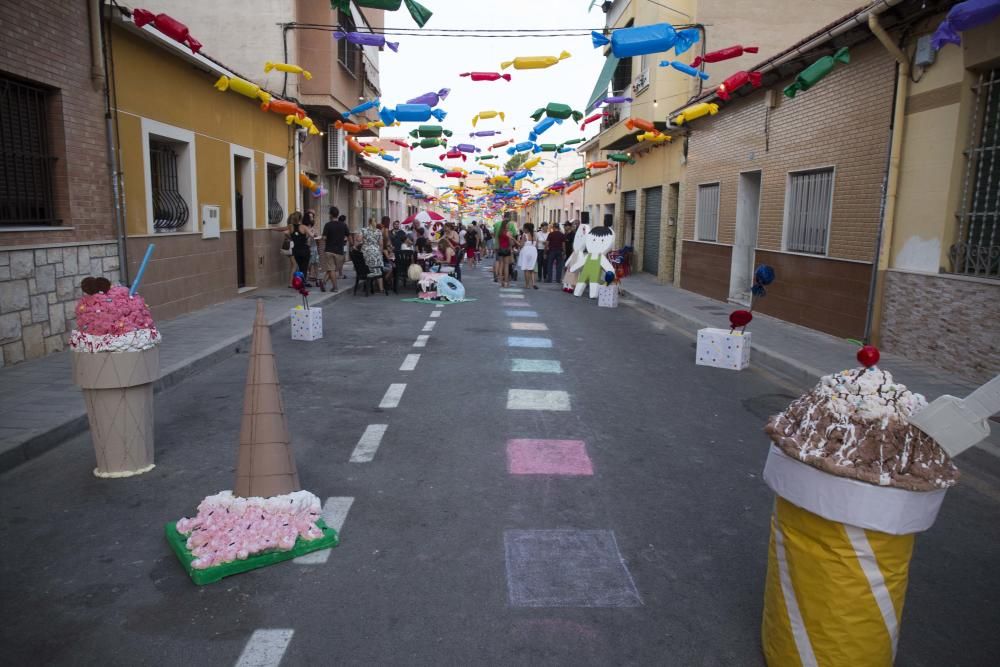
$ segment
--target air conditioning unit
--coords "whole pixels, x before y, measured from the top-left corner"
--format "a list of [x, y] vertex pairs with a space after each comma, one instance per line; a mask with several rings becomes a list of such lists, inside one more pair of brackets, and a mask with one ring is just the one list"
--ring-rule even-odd
[[346, 142], [346, 133], [342, 130], [337, 128], [333, 125], [329, 125], [326, 135], [327, 139], [327, 169], [331, 171], [340, 172], [345, 172], [349, 170], [348, 154]]

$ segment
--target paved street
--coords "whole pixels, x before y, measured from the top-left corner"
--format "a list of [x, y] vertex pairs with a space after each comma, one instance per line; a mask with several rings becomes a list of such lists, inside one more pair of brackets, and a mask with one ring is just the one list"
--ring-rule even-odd
[[[7, 555], [0, 563], [0, 607], [5, 663], [61, 665], [281, 664], [288, 665], [757, 665], [771, 495], [760, 477], [769, 442], [762, 430], [768, 416], [784, 407], [804, 389], [754, 367], [739, 373], [694, 366], [693, 337], [672, 323], [640, 308], [603, 309], [544, 284], [539, 291], [501, 291], [479, 269], [467, 269], [465, 283], [475, 302], [438, 307], [379, 296], [341, 298], [325, 309], [325, 338], [317, 343], [292, 342], [285, 323], [274, 329], [275, 349], [302, 486], [323, 499], [328, 523], [342, 523], [341, 547], [197, 588], [189, 580], [163, 539], [163, 523], [192, 514], [202, 497], [232, 487], [247, 357], [242, 352], [157, 395], [156, 470], [135, 479], [99, 480], [92, 475], [93, 454], [86, 434], [0, 476], [0, 538]], [[917, 540], [897, 665], [988, 665], [1000, 654], [1000, 460], [974, 449], [958, 459], [968, 478], [949, 493], [936, 526]]]

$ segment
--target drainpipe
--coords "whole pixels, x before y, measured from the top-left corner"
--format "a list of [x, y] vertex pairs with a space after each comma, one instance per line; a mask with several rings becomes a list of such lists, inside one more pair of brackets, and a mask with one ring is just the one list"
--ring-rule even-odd
[[293, 181], [295, 185], [295, 210], [301, 212], [302, 210], [302, 187], [299, 182], [300, 166], [300, 153], [301, 145], [299, 140], [300, 136], [300, 132], [306, 131], [298, 128], [292, 131], [292, 139], [294, 146], [294, 174]]
[[868, 26], [873, 34], [897, 63], [897, 78], [895, 88], [892, 130], [886, 176], [886, 186], [882, 208], [882, 218], [876, 245], [869, 294], [864, 340], [877, 343], [882, 314], [885, 273], [888, 269], [897, 201], [902, 145], [904, 134], [905, 110], [910, 78], [909, 59], [880, 24], [877, 10], [868, 15]]
[[91, 59], [90, 77], [95, 91], [100, 91], [104, 87], [105, 81], [103, 62], [101, 31], [101, 0], [88, 0], [88, 12]]
[[[121, 284], [131, 285], [126, 238], [126, 227], [121, 175], [119, 165], [117, 122], [117, 108], [112, 108], [112, 90], [114, 89], [115, 106], [117, 103], [116, 90], [110, 64], [113, 57], [110, 36], [104, 40], [103, 0], [89, 0], [89, 10], [92, 57], [97, 54], [97, 60], [93, 60], [92, 75], [95, 84], [103, 88], [105, 100], [105, 113], [107, 166], [109, 177], [119, 263], [119, 277]], [[112, 18], [109, 14], [107, 28], [110, 32]], [[99, 70], [95, 76], [94, 69]]]

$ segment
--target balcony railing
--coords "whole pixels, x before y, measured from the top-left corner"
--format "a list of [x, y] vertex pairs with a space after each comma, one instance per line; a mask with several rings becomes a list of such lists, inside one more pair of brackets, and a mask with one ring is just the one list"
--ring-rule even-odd
[[600, 128], [602, 132], [612, 127], [622, 120], [626, 119], [630, 116], [631, 103], [609, 104], [602, 109], [607, 114], [602, 118]]

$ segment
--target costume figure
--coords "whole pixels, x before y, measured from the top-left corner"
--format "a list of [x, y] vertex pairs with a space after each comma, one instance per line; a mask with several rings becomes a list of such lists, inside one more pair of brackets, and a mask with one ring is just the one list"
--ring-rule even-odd
[[573, 294], [578, 297], [582, 295], [589, 284], [589, 297], [594, 300], [598, 295], [598, 290], [606, 272], [614, 272], [614, 268], [606, 255], [610, 250], [614, 240], [614, 234], [610, 228], [602, 226], [590, 229], [586, 234], [586, 253], [577, 258], [577, 262], [570, 268], [579, 271], [578, 281]]

